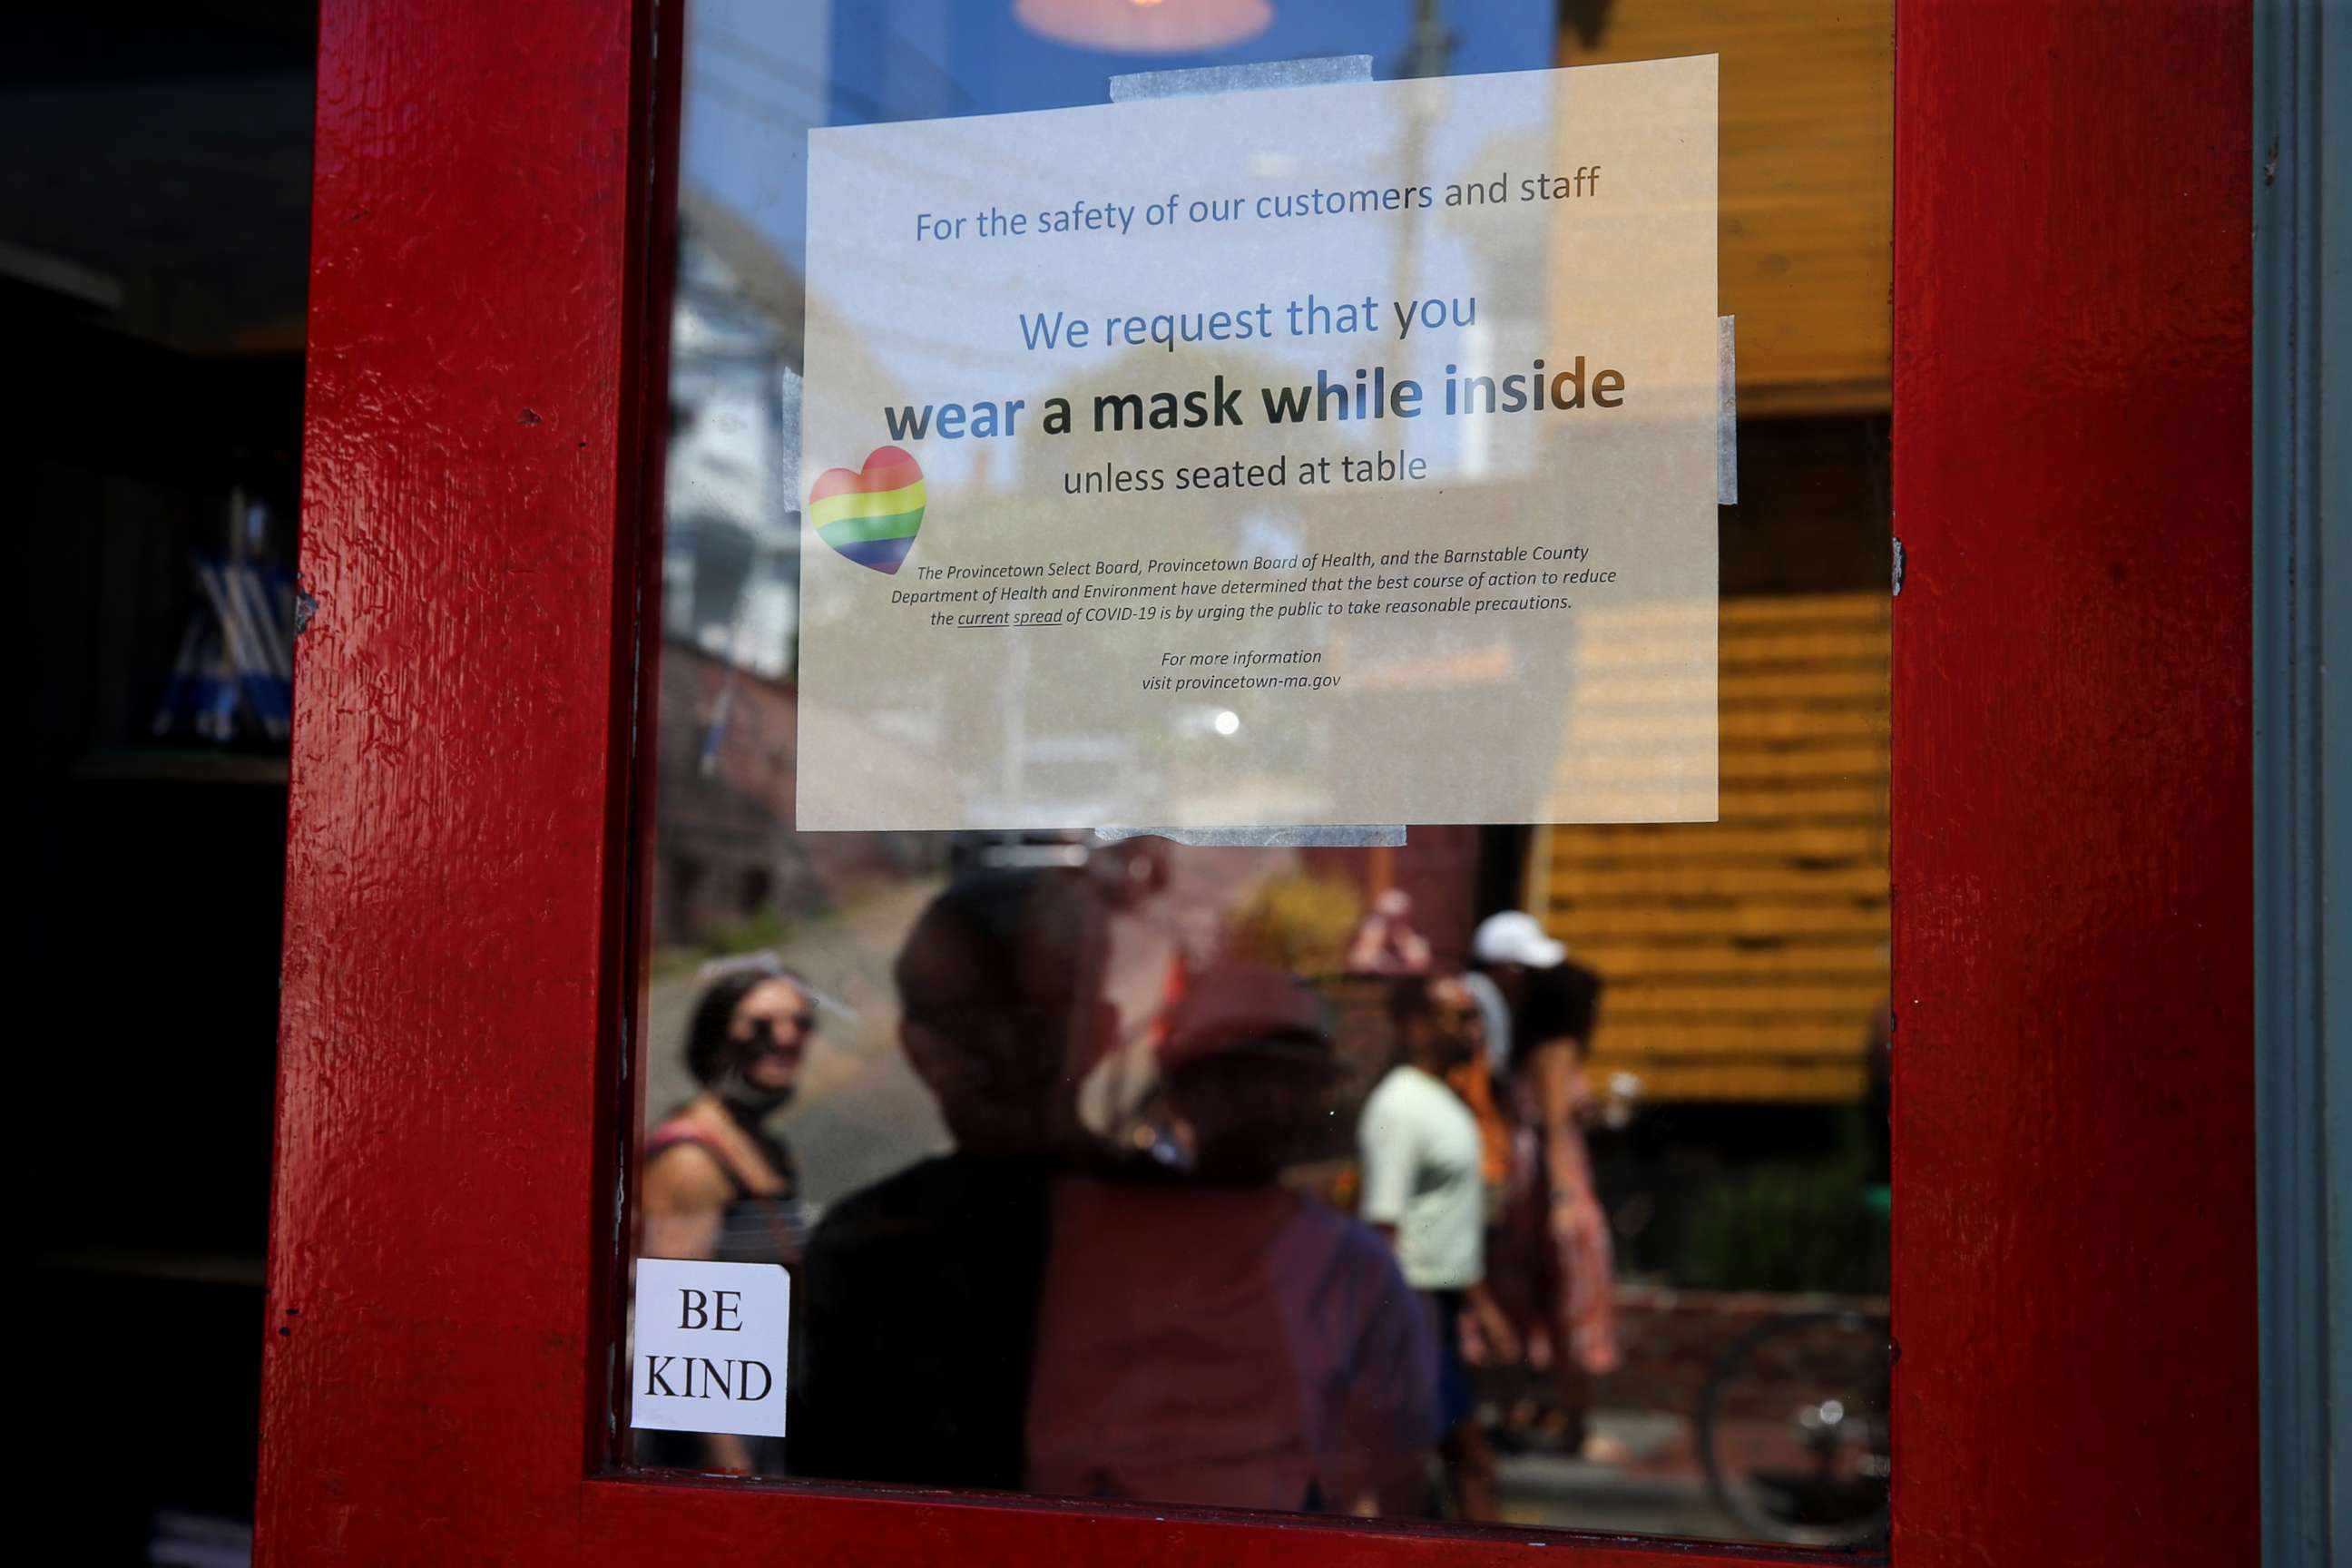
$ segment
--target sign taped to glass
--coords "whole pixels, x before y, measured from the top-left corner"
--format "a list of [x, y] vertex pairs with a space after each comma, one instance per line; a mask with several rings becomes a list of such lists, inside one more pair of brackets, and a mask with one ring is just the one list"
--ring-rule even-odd
[[808, 829], [1072, 827], [1139, 822], [1214, 828], [1365, 822], [1713, 821], [1717, 811], [1717, 61], [1707, 57], [1466, 79], [1326, 86], [810, 132], [798, 827]]

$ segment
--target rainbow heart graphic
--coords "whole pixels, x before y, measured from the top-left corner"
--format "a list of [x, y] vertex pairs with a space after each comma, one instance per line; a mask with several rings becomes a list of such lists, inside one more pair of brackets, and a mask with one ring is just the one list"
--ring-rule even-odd
[[829, 468], [816, 479], [809, 499], [809, 518], [820, 537], [849, 561], [887, 574], [896, 574], [919, 533], [926, 505], [926, 487], [920, 467], [910, 454], [892, 445], [872, 450], [858, 472], [841, 468]]

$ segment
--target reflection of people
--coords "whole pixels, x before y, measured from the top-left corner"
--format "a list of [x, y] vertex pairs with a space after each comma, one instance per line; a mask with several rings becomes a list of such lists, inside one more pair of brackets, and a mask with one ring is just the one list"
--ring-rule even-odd
[[849, 1197], [828, 1211], [794, 1279], [795, 1330], [789, 1451], [794, 1474], [928, 1486], [1020, 1487], [1034, 1312], [1045, 1243], [1046, 1175], [1074, 1138], [1068, 1067], [1086, 1058], [1097, 1030], [1104, 901], [1072, 872], [985, 872], [957, 883], [920, 915], [896, 963], [907, 1059], [934, 1094], [956, 1147]]
[[[815, 1020], [807, 985], [766, 953], [717, 963], [707, 973], [712, 979], [692, 1014], [683, 1055], [701, 1090], [656, 1126], [646, 1141], [643, 1196], [645, 1256], [791, 1266], [798, 1261], [805, 1224], [796, 1165], [787, 1146], [763, 1124], [793, 1096]], [[726, 1469], [774, 1469], [777, 1458], [767, 1440], [737, 1436], [647, 1433], [641, 1437], [640, 1458], [647, 1464], [701, 1464]]]
[[1473, 1394], [1462, 1354], [1460, 1324], [1467, 1318], [1500, 1360], [1516, 1359], [1513, 1335], [1484, 1288], [1486, 1196], [1478, 1128], [1472, 1113], [1444, 1082], [1445, 1073], [1483, 1048], [1477, 1005], [1458, 976], [1433, 979], [1406, 978], [1394, 982], [1391, 1005], [1402, 1058], [1367, 1098], [1359, 1125], [1363, 1218], [1390, 1234], [1406, 1280], [1427, 1297], [1439, 1334], [1439, 1401], [1445, 1435], [1440, 1445], [1462, 1517], [1486, 1521], [1496, 1517], [1493, 1456], [1475, 1420]]
[[1471, 943], [1476, 968], [1464, 978], [1478, 1002], [1486, 1026], [1487, 1054], [1498, 1078], [1507, 1072], [1514, 1056], [1514, 1015], [1525, 1005], [1529, 975], [1559, 964], [1567, 955], [1567, 946], [1548, 935], [1535, 916], [1521, 910], [1507, 910], [1488, 916], [1476, 928]]
[[1524, 1318], [1532, 1363], [1553, 1370], [1564, 1439], [1571, 1449], [1597, 1461], [1621, 1458], [1620, 1447], [1587, 1430], [1591, 1379], [1619, 1365], [1613, 1253], [1607, 1220], [1598, 1197], [1584, 1130], [1596, 1107], [1583, 1068], [1601, 985], [1597, 974], [1579, 964], [1564, 961], [1518, 975], [1513, 1094], [1526, 1135], [1504, 1223], [1506, 1273], [1514, 1277], [1506, 1291]]
[[1489, 1185], [1490, 1218], [1499, 1217], [1509, 1195], [1518, 1119], [1512, 1105], [1511, 1070], [1515, 1005], [1525, 997], [1527, 975], [1558, 965], [1567, 952], [1564, 945], [1546, 935], [1534, 917], [1522, 911], [1507, 911], [1486, 918], [1474, 933], [1473, 954], [1477, 966], [1461, 977], [1479, 1008], [1485, 1049], [1450, 1069], [1446, 1080], [1478, 1119], [1482, 1140], [1483, 1169]]
[[1285, 1161], [1332, 1084], [1337, 1066], [1314, 999], [1273, 968], [1236, 965], [1197, 975], [1173, 1014], [1160, 1065], [1181, 1176], [1145, 1171], [1056, 1182], [1028, 1422], [1030, 1487], [1045, 1492], [1217, 1506], [1348, 1510], [1370, 1495], [1386, 1510], [1414, 1508], [1427, 1486], [1427, 1455], [1439, 1434], [1434, 1326], [1380, 1236], [1278, 1181]]

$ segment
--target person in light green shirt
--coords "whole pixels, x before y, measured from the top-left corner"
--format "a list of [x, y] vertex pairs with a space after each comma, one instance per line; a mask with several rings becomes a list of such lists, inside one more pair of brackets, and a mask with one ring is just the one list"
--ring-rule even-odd
[[1401, 1061], [1383, 1077], [1365, 1103], [1359, 1128], [1362, 1169], [1362, 1218], [1394, 1233], [1399, 1263], [1409, 1284], [1423, 1291], [1465, 1291], [1484, 1279], [1485, 1189], [1477, 1123], [1468, 1108], [1428, 1063]]
[[1444, 1072], [1484, 1049], [1481, 1015], [1475, 997], [1458, 977], [1402, 977], [1391, 990], [1391, 1013], [1401, 1058], [1367, 1099], [1359, 1124], [1362, 1218], [1390, 1237], [1407, 1283], [1427, 1297], [1441, 1346], [1439, 1399], [1447, 1433], [1441, 1446], [1461, 1517], [1473, 1521], [1496, 1518], [1493, 1456], [1475, 1416], [1475, 1401], [1461, 1352], [1460, 1320], [1465, 1311], [1475, 1313], [1485, 1338], [1502, 1360], [1516, 1360], [1516, 1336], [1484, 1289], [1486, 1194], [1478, 1126], [1470, 1110], [1444, 1081]]

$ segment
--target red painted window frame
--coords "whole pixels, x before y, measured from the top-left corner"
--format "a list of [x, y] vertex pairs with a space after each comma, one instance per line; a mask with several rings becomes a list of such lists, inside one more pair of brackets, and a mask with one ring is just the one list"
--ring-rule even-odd
[[[299, 645], [258, 1535], [261, 1563], [1273, 1563], [1296, 1564], [1538, 1562], [1517, 1534], [634, 1478], [609, 1473], [608, 1396], [625, 1162], [639, 984], [627, 946], [642, 844], [654, 526], [677, 7], [643, 0], [538, 5], [453, 0], [327, 0], [321, 25], [302, 575], [319, 607]], [[1896, 1539], [1900, 1568], [1984, 1563], [2237, 1564], [2256, 1560], [2249, 660], [2250, 1], [1902, 0], [1897, 17], [1895, 527], [1905, 550], [1895, 649]], [[1772, 1552], [1552, 1538], [1539, 1561], [1591, 1567], [1771, 1561]]]

